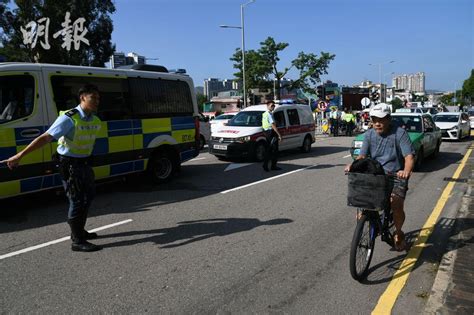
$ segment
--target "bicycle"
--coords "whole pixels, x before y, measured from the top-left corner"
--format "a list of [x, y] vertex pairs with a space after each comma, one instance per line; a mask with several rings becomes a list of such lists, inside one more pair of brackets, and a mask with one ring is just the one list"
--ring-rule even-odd
[[[380, 235], [382, 240], [392, 247], [394, 246], [393, 233], [395, 229], [393, 219], [393, 213], [390, 206], [389, 197], [387, 192], [389, 176], [383, 175], [371, 175], [379, 177], [379, 191], [385, 191], [387, 195], [379, 200], [371, 200], [370, 205], [370, 209], [357, 207], [357, 224], [352, 239], [350, 255], [350, 268], [351, 276], [356, 280], [360, 282], [366, 278], [373, 254], [376, 237]], [[380, 186], [380, 177], [385, 177], [385, 186]], [[371, 197], [374, 198], [373, 194]]]

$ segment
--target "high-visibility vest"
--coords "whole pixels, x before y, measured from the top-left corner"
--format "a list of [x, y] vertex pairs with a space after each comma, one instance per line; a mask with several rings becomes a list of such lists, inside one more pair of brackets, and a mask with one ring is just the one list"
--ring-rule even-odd
[[270, 130], [271, 128], [271, 124], [269, 122], [269, 116], [271, 115], [270, 112], [266, 111], [265, 111], [262, 116], [262, 128], [265, 130]]
[[60, 112], [60, 115], [65, 114], [69, 116], [73, 120], [75, 129], [73, 139], [69, 139], [63, 136], [58, 140], [58, 144], [65, 146], [72, 154], [86, 156], [90, 156], [93, 150], [96, 138], [100, 130], [101, 126], [101, 120], [97, 116], [93, 115], [93, 119], [90, 121], [85, 121], [81, 119], [80, 113], [76, 110], [73, 114], [72, 111]]
[[355, 116], [352, 114], [345, 114], [344, 119], [346, 122], [350, 122], [355, 120]]

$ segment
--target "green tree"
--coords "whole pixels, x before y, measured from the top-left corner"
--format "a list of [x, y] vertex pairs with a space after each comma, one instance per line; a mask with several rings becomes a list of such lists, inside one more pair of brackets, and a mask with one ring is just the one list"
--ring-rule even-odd
[[392, 112], [395, 112], [397, 109], [402, 108], [403, 108], [403, 102], [400, 98], [396, 97], [391, 101], [392, 108]]
[[291, 67], [285, 67], [282, 72], [278, 70], [278, 63], [280, 60], [279, 56], [279, 52], [283, 51], [283, 50], [290, 45], [287, 43], [276, 43], [273, 37], [268, 37], [266, 40], [260, 43], [261, 47], [258, 52], [262, 59], [265, 70], [266, 68], [273, 76], [276, 84], [277, 94], [276, 96], [279, 100], [281, 97], [281, 81], [283, 77], [287, 74]]
[[[266, 40], [260, 43], [261, 47], [257, 51], [251, 50], [245, 53], [246, 84], [247, 89], [254, 88], [263, 88], [270, 89], [274, 86], [270, 78], [274, 78], [277, 91], [276, 96], [279, 100], [281, 96], [281, 89], [280, 84], [285, 75], [294, 67], [299, 71], [299, 78], [289, 87], [292, 89], [300, 89], [307, 93], [314, 93], [315, 86], [320, 80], [321, 75], [326, 74], [330, 62], [336, 56], [322, 51], [320, 57], [312, 53], [307, 54], [301, 51], [297, 58], [292, 61], [289, 67], [280, 68], [279, 63], [280, 59], [279, 54], [290, 44], [286, 43], [277, 43], [272, 37], [268, 37]], [[237, 48], [230, 60], [234, 61], [234, 67], [240, 71], [234, 74], [236, 78], [242, 79], [242, 65], [241, 50]]]
[[467, 100], [471, 105], [474, 101], [474, 69], [471, 69], [471, 74], [469, 78], [465, 80], [462, 87], [462, 91], [463, 99]]
[[299, 78], [293, 82], [291, 88], [298, 88], [302, 89], [305, 93], [314, 93], [316, 85], [321, 81], [321, 75], [329, 73], [327, 71], [330, 61], [334, 59], [335, 55], [323, 52], [321, 52], [321, 55], [318, 59], [318, 56], [312, 53], [306, 54], [304, 52], [300, 52], [295, 60], [292, 61], [292, 65], [299, 71]]
[[[103, 67], [115, 50], [115, 46], [111, 42], [111, 36], [113, 29], [113, 23], [109, 15], [116, 11], [112, 0], [14, 0], [16, 8], [12, 10], [8, 6], [10, 0], [0, 0], [0, 16], [1, 42], [0, 55], [4, 55], [8, 61], [33, 62], [79, 65], [96, 66]], [[85, 18], [84, 27], [88, 28], [85, 37], [89, 42], [89, 46], [81, 42], [79, 49], [75, 51], [73, 43], [69, 51], [63, 47], [63, 41], [62, 36], [53, 39], [54, 34], [65, 27], [61, 25], [65, 20], [66, 12], [70, 12], [70, 26], [79, 18]], [[32, 21], [38, 22], [41, 18], [49, 18], [49, 28], [47, 29], [49, 49], [45, 49], [40, 43], [46, 41], [44, 37], [38, 37], [35, 45], [24, 42], [21, 27], [25, 29], [27, 24]], [[47, 25], [44, 21], [41, 25]]]
[[204, 94], [198, 93], [196, 96], [198, 107], [200, 112], [201, 112], [205, 111], [203, 109], [205, 102], [206, 104], [208, 100], [207, 98]]
[[[269, 88], [269, 84], [266, 79], [266, 77], [270, 71], [267, 64], [262, 57], [257, 51], [253, 50], [245, 51], [245, 71], [247, 95], [250, 88]], [[242, 67], [242, 56], [241, 49], [236, 49], [235, 54], [229, 59], [234, 62], [233, 67], [239, 71], [233, 74], [240, 81], [242, 81], [243, 74]]]

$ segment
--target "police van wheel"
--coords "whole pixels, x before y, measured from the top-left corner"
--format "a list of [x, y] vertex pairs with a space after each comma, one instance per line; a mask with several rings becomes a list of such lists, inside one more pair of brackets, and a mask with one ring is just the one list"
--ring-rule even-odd
[[311, 151], [311, 147], [312, 143], [311, 142], [311, 138], [308, 136], [306, 136], [303, 142], [303, 144], [301, 148], [301, 151], [304, 153], [309, 153]]
[[265, 154], [265, 144], [262, 142], [258, 142], [255, 147], [255, 152], [254, 156], [255, 160], [259, 162], [263, 161]]
[[171, 178], [175, 168], [175, 164], [168, 153], [164, 152], [159, 152], [150, 159], [149, 171], [153, 182], [158, 184], [168, 182]]

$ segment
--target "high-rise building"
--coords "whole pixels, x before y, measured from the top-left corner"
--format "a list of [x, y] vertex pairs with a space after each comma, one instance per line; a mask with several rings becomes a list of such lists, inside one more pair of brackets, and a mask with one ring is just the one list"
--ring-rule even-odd
[[393, 87], [397, 90], [406, 90], [412, 92], [418, 92], [425, 93], [425, 76], [424, 72], [420, 72], [413, 74], [404, 74], [393, 77], [392, 83]]
[[110, 66], [112, 69], [117, 68], [123, 66], [137, 64], [146, 64], [146, 58], [133, 52], [129, 53], [126, 55], [122, 52], [115, 52], [110, 58]]
[[209, 100], [213, 97], [218, 96], [218, 93], [223, 91], [238, 90], [239, 85], [236, 81], [227, 79], [223, 80], [220, 80], [216, 78], [209, 78], [204, 80], [204, 94]]

